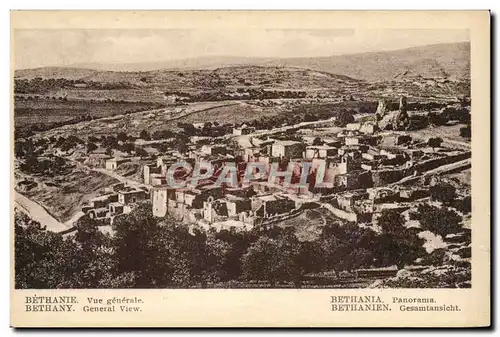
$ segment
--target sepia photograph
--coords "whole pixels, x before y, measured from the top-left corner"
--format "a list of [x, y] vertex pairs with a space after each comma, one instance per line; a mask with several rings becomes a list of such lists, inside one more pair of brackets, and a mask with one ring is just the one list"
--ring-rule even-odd
[[246, 34], [189, 30], [22, 30], [15, 32], [14, 120], [15, 124], [15, 202], [16, 288], [308, 287], [414, 287], [421, 288], [470, 287], [470, 156], [470, 44], [467, 31], [439, 30], [316, 30], [257, 30], [254, 42], [241, 39]]
[[[478, 279], [472, 279], [473, 257], [472, 213], [477, 201], [471, 196], [472, 154], [472, 121], [479, 115], [471, 89], [471, 31], [469, 27], [393, 28], [347, 24], [343, 27], [291, 27], [239, 26], [227, 30], [216, 26], [187, 27], [180, 24], [176, 27], [87, 28], [71, 27], [12, 27], [13, 215], [13, 289], [20, 290], [132, 289], [297, 290], [336, 290], [473, 289]], [[429, 296], [411, 300], [392, 297], [390, 302], [364, 293], [344, 300], [331, 295], [331, 311], [390, 311], [394, 302], [401, 311], [460, 311], [459, 306], [445, 306]], [[26, 311], [70, 311], [75, 300], [56, 297], [45, 301], [26, 297]], [[86, 299], [83, 311], [117, 311], [121, 303], [143, 303], [129, 291], [126, 300], [104, 304], [96, 299]]]

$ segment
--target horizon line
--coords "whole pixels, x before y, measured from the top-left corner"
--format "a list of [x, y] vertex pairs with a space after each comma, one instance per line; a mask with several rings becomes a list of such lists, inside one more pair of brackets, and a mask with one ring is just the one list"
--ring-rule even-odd
[[[466, 43], [470, 45], [470, 39], [458, 42], [449, 42], [426, 44], [396, 49], [362, 52], [338, 54], [333, 54], [317, 56], [292, 56], [288, 57], [272, 56], [246, 56], [224, 55], [206, 55], [194, 57], [189, 57], [178, 59], [138, 62], [122, 62], [112, 63], [100, 62], [74, 63], [66, 65], [48, 65], [30, 68], [14, 68], [14, 71], [23, 70], [31, 70], [49, 68], [58, 68], [81, 69], [101, 71], [124, 72], [144, 72], [157, 70], [178, 69], [203, 69], [207, 67], [200, 68], [192, 67], [181, 67], [161, 68], [146, 70], [121, 70], [99, 69], [89, 68], [85, 65], [117, 66], [122, 65], [129, 65], [150, 64], [166, 62], [180, 62], [190, 60], [194, 60], [206, 58], [231, 58], [254, 59], [272, 59], [276, 60], [285, 59], [299, 59], [318, 58], [339, 57], [353, 55], [362, 55], [393, 52], [440, 45], [449, 45], [464, 44]], [[226, 65], [252, 65], [249, 63], [229, 63]]]

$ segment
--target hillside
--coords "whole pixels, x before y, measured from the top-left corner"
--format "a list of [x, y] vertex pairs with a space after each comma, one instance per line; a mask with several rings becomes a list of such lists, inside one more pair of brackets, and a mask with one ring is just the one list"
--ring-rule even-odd
[[31, 79], [38, 77], [45, 79], [54, 79], [61, 78], [86, 81], [112, 83], [125, 82], [136, 88], [149, 87], [154, 86], [163, 90], [172, 89], [184, 89], [209, 90], [228, 87], [255, 87], [283, 89], [296, 89], [333, 88], [341, 84], [356, 84], [360, 82], [346, 76], [306, 69], [275, 66], [234, 66], [218, 68], [211, 70], [206, 69], [196, 70], [159, 70], [144, 72], [124, 72], [102, 71], [73, 68], [41, 68], [15, 71], [15, 80]]
[[58, 78], [64, 78], [70, 80], [76, 80], [89, 78], [99, 73], [100, 71], [92, 69], [79, 68], [65, 67], [45, 67], [41, 68], [24, 69], [16, 70], [14, 75], [16, 79], [25, 79], [29, 80], [38, 77], [43, 79]]
[[[173, 71], [190, 71], [194, 69], [212, 70], [217, 68], [250, 65], [281, 67], [297, 67], [346, 76], [357, 79], [370, 81], [389, 80], [402, 73], [409, 72], [417, 76], [427, 77], [470, 78], [470, 42], [429, 45], [391, 51], [364, 53], [325, 57], [285, 58], [259, 58], [245, 57], [211, 56], [180, 60], [126, 64], [78, 64], [72, 66], [71, 76], [87, 77], [95, 75], [94, 71], [85, 68], [96, 69], [101, 78], [104, 70], [127, 71], [136, 73], [157, 71], [161, 69], [169, 69]], [[16, 77], [26, 78], [50, 76], [57, 77], [62, 68], [39, 68], [39, 69], [16, 70]]]
[[433, 77], [470, 78], [470, 43], [461, 43], [430, 45], [387, 52], [382, 52], [358, 54], [316, 58], [297, 58], [278, 60], [266, 63], [270, 65], [278, 65], [310, 68], [370, 81], [383, 80], [389, 80], [402, 73], [410, 71], [423, 77]]

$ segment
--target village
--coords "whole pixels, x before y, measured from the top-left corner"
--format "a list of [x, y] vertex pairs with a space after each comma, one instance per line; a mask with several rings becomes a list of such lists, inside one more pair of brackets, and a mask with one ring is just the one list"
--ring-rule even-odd
[[[157, 217], [170, 216], [188, 226], [200, 226], [204, 228], [249, 230], [256, 226], [270, 225], [298, 216], [308, 209], [323, 208], [329, 211], [335, 218], [377, 230], [377, 218], [383, 210], [393, 209], [402, 213], [429, 199], [430, 187], [442, 181], [455, 185], [458, 194], [465, 198], [470, 192], [467, 188], [443, 175], [459, 172], [470, 168], [471, 152], [467, 145], [438, 138], [415, 138], [405, 131], [412, 122], [421, 120], [410, 116], [406, 107], [406, 98], [401, 96], [398, 110], [389, 111], [385, 99], [380, 101], [375, 115], [353, 121], [322, 137], [299, 137], [300, 127], [266, 132], [244, 124], [233, 127], [231, 134], [214, 137], [192, 137], [183, 149], [163, 147], [164, 152], [148, 146], [162, 141], [139, 140], [135, 143], [143, 145], [142, 156], [122, 152], [117, 155], [98, 150], [88, 154], [83, 164], [119, 179], [120, 183], [107, 187], [102, 195], [87, 201], [81, 212], [109, 227], [115, 217], [128, 213], [139, 203], [150, 201], [153, 215]], [[239, 177], [234, 185], [220, 177], [231, 165], [236, 168]], [[134, 162], [138, 172], [131, 177], [119, 177], [120, 168]], [[198, 174], [203, 173], [193, 185], [192, 168], [206, 163], [214, 170], [209, 173], [198, 170]], [[169, 185], [169, 174], [173, 176], [178, 186]], [[251, 181], [243, 179], [249, 172], [253, 173]], [[322, 122], [326, 125], [336, 122], [333, 118]], [[306, 184], [295, 185], [301, 177]]]

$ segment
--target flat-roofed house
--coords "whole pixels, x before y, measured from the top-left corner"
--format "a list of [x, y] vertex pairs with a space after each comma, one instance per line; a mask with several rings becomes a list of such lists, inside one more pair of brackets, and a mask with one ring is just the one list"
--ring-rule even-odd
[[151, 176], [154, 174], [161, 174], [162, 172], [161, 167], [159, 167], [153, 164], [148, 164], [143, 166], [143, 178], [144, 184], [151, 184]]
[[284, 157], [292, 159], [295, 158], [302, 158], [305, 147], [303, 143], [296, 141], [287, 140], [283, 141], [278, 141], [272, 144], [271, 153], [273, 157], [277, 157], [281, 158]]
[[114, 193], [104, 195], [90, 199], [88, 203], [91, 208], [103, 208], [107, 207], [108, 204], [118, 201], [118, 194]]
[[203, 145], [201, 149], [201, 152], [207, 155], [216, 155], [218, 154], [223, 155], [227, 154], [227, 146], [214, 144], [215, 145]]
[[249, 127], [245, 125], [242, 126], [238, 128], [234, 128], [233, 131], [233, 135], [247, 135], [255, 131], [255, 128], [253, 127]]
[[108, 205], [108, 209], [110, 214], [112, 215], [116, 215], [121, 214], [124, 212], [124, 205], [118, 202], [113, 202]]
[[91, 219], [102, 219], [107, 217], [108, 215], [108, 208], [106, 207], [102, 207], [100, 208], [96, 208], [89, 211], [88, 214]]
[[323, 146], [307, 146], [305, 156], [306, 159], [321, 158], [325, 158], [330, 156], [334, 156], [338, 154], [338, 148], [330, 146], [326, 146], [322, 145]]
[[252, 198], [252, 210], [254, 210], [256, 215], [262, 217], [268, 217], [279, 214], [287, 213], [295, 208], [295, 202], [287, 198], [276, 195], [269, 194], [271, 195], [264, 195], [256, 196]]
[[359, 123], [348, 123], [347, 125], [346, 123], [345, 129], [350, 130], [356, 130], [356, 131], [360, 130], [361, 126], [361, 124]]
[[126, 190], [122, 190], [118, 191], [118, 202], [124, 205], [128, 205], [129, 204], [138, 202], [146, 199], [147, 195], [146, 195], [145, 191], [137, 189], [124, 189]]
[[116, 158], [111, 158], [106, 160], [105, 165], [106, 169], [112, 171], [117, 169], [118, 165], [122, 164], [123, 163], [128, 162], [131, 160], [128, 158], [120, 158], [114, 157]]
[[90, 153], [84, 163], [91, 166], [100, 167], [105, 167], [106, 163], [106, 161], [112, 158], [111, 156], [105, 153]]
[[250, 211], [252, 208], [251, 200], [248, 198], [239, 197], [232, 195], [227, 194], [229, 195], [226, 195], [226, 201], [227, 213], [229, 217], [236, 216], [240, 213], [243, 212]]

